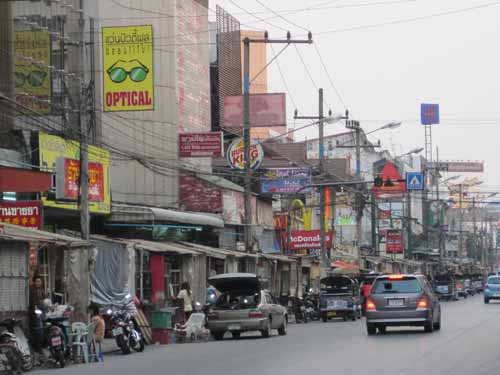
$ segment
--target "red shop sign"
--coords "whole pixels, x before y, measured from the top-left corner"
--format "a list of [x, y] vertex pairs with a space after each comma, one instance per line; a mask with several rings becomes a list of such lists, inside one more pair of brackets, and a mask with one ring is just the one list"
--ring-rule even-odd
[[[56, 173], [57, 177], [56, 190], [56, 199], [62, 199], [77, 200], [79, 195], [79, 184], [80, 164], [79, 160], [65, 158], [61, 161], [59, 159], [56, 163]], [[104, 201], [104, 169], [102, 164], [93, 162], [88, 162], [88, 199], [92, 202], [100, 202]]]
[[403, 253], [404, 251], [403, 238], [403, 232], [399, 230], [388, 230], [386, 234], [386, 252], [389, 253]]
[[0, 222], [8, 223], [36, 229], [41, 229], [41, 206], [39, 202], [4, 202], [0, 204]]
[[219, 157], [223, 156], [223, 132], [209, 132], [207, 133], [187, 133], [179, 134], [179, 157]]
[[[297, 230], [291, 232], [291, 240], [289, 248], [290, 250], [313, 249], [317, 249], [321, 248], [321, 243], [320, 230], [303, 231]], [[330, 248], [332, 244], [333, 232], [329, 231], [326, 235], [326, 247]]]

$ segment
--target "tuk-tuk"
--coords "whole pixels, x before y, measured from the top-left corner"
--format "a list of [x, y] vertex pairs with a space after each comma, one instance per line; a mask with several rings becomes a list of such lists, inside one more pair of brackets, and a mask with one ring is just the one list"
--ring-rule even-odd
[[457, 300], [457, 295], [456, 282], [455, 275], [448, 273], [446, 274], [437, 275], [434, 279], [434, 289], [440, 300], [445, 300], [449, 301], [453, 300]]
[[360, 289], [359, 285], [357, 281], [347, 276], [337, 275], [332, 275], [321, 280], [320, 301], [319, 306], [321, 319], [325, 322], [332, 318], [341, 318], [345, 321], [349, 318], [354, 321], [361, 318], [361, 313], [362, 303]]

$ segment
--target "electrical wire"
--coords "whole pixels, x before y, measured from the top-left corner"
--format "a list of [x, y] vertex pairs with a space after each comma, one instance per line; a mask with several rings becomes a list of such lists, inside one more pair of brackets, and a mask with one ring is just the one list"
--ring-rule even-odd
[[[276, 60], [276, 65], [278, 69], [280, 75], [284, 86], [288, 96], [292, 102], [292, 105], [293, 103], [295, 109], [297, 109], [297, 106], [293, 96], [290, 91], [286, 80], [282, 71], [281, 67], [279, 63], [279, 60]], [[271, 43], [270, 46], [273, 54], [273, 56], [276, 56], [273, 45]]]

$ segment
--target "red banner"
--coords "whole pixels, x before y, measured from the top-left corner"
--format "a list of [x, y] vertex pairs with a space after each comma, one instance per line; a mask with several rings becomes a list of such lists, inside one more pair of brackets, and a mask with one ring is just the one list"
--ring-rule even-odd
[[223, 156], [223, 139], [222, 132], [210, 132], [206, 133], [189, 133], [179, 134], [179, 157], [219, 157]]
[[[297, 230], [291, 232], [291, 240], [289, 248], [290, 250], [313, 249], [317, 249], [321, 248], [320, 230], [316, 230], [306, 231]], [[326, 235], [326, 248], [331, 248], [333, 235], [333, 231], [329, 231]]]
[[4, 202], [0, 204], [0, 222], [3, 222], [35, 229], [41, 229], [41, 206], [39, 202]]
[[404, 251], [403, 236], [403, 232], [399, 230], [388, 230], [386, 234], [386, 252], [389, 253], [403, 253]]

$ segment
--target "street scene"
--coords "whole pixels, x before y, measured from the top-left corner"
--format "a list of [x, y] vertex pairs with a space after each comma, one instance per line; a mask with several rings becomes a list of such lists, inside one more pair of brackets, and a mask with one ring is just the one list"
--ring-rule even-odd
[[497, 166], [500, 81], [496, 80], [500, 54], [490, 47], [497, 42], [500, 2], [460, 0], [0, 0], [0, 374], [220, 374], [296, 374], [313, 371], [372, 374], [497, 374], [500, 363], [500, 177]]

